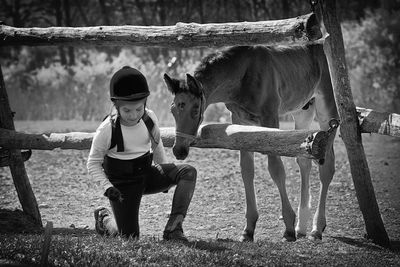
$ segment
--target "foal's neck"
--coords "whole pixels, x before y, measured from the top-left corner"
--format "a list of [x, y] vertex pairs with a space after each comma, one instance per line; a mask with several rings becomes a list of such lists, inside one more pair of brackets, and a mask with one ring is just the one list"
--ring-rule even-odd
[[211, 74], [211, 76], [208, 72], [207, 75], [202, 75], [204, 74], [200, 72], [196, 72], [195, 75], [196, 79], [197, 79], [201, 82], [202, 86], [203, 93], [206, 101], [205, 100], [205, 107], [207, 107], [211, 104], [221, 102], [228, 102], [228, 96], [230, 95], [228, 91], [233, 89], [228, 86], [226, 86], [225, 80], [221, 79], [219, 79], [218, 75]]
[[246, 67], [249, 63], [249, 47], [245, 46], [239, 46], [237, 47], [233, 47], [222, 51], [218, 51], [203, 58], [199, 65], [197, 67], [194, 73], [194, 77], [201, 82], [203, 86], [203, 90], [206, 100], [206, 105], [221, 102], [228, 103], [232, 101], [232, 96], [235, 95], [235, 91], [240, 89], [241, 78], [244, 74], [243, 73], [246, 69]]

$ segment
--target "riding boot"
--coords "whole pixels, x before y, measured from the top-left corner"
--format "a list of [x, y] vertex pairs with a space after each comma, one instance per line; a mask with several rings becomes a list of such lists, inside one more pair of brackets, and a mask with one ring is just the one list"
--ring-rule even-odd
[[164, 233], [163, 234], [163, 238], [164, 240], [168, 240], [181, 241], [188, 242], [188, 240], [184, 234], [183, 231], [182, 225], [184, 218], [185, 217], [181, 214], [177, 214], [173, 215], [170, 215], [169, 219], [165, 227]]
[[176, 178], [177, 180], [177, 184], [173, 198], [171, 212], [171, 214], [165, 228], [163, 238], [166, 240], [173, 240], [188, 241], [183, 232], [182, 224], [185, 217], [191, 201], [194, 191], [196, 183], [197, 174], [196, 170], [192, 167], [188, 165], [179, 172]]

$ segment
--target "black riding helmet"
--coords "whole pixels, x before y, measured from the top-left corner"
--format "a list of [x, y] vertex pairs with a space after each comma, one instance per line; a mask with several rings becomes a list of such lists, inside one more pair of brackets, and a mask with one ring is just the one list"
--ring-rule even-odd
[[115, 73], [111, 79], [110, 84], [110, 97], [112, 101], [116, 100], [133, 101], [139, 100], [144, 98], [150, 95], [150, 93], [146, 79], [142, 73], [136, 69], [128, 66], [125, 66], [119, 70]]

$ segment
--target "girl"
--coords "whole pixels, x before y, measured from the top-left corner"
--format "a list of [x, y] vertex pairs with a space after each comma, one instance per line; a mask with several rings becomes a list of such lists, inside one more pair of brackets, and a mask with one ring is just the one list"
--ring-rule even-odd
[[[114, 74], [110, 83], [110, 97], [116, 109], [117, 113], [106, 118], [97, 129], [92, 143], [87, 163], [87, 168], [91, 176], [104, 181], [105, 196], [109, 198], [114, 217], [113, 219], [110, 211], [103, 207], [96, 209], [94, 213], [96, 231], [100, 234], [114, 235], [118, 233], [126, 237], [139, 238], [139, 228], [138, 219], [140, 202], [143, 194], [152, 194], [166, 191], [176, 184], [176, 188], [173, 198], [171, 212], [163, 234], [164, 240], [178, 240], [187, 241], [182, 228], [182, 224], [187, 212], [195, 188], [196, 178], [196, 169], [186, 164], [178, 165], [166, 163], [166, 158], [156, 116], [151, 110], [146, 109], [146, 100], [150, 93], [148, 87], [146, 79], [138, 70], [125, 66]], [[154, 161], [158, 164], [152, 164], [154, 153]]]

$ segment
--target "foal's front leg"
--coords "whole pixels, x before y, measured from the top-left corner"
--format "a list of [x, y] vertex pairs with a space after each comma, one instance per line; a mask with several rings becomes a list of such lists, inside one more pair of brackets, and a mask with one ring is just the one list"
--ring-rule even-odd
[[246, 226], [243, 232], [242, 237], [242, 241], [247, 241], [251, 242], [254, 241], [254, 232], [259, 215], [257, 210], [257, 206], [255, 193], [254, 186], [254, 152], [240, 151], [240, 162], [241, 172], [245, 190], [246, 200]]

